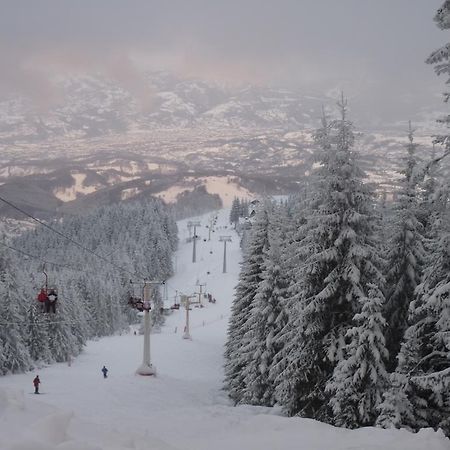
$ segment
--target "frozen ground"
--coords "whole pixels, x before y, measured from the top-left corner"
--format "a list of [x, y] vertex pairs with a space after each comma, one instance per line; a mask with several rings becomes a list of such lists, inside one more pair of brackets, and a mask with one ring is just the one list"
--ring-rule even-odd
[[[209, 216], [201, 217], [202, 227], [198, 229], [201, 239], [198, 243], [196, 264], [192, 264], [192, 244], [185, 243], [188, 236], [186, 221], [179, 222], [180, 248], [175, 257], [176, 274], [169, 282], [169, 298], [173, 298], [176, 290], [189, 294], [197, 290], [196, 282], [207, 283], [206, 290], [218, 300], [216, 304], [205, 303], [205, 308], [193, 308], [191, 312], [191, 341], [181, 339], [184, 322], [184, 310], [174, 311], [161, 333], [151, 335], [152, 361], [158, 372], [157, 377], [139, 377], [134, 373], [142, 359], [142, 337], [129, 334], [101, 339], [88, 345], [82, 355], [70, 364], [58, 364], [39, 371], [42, 395], [32, 395], [33, 373], [0, 378], [0, 450], [170, 450], [230, 450], [234, 449], [257, 450], [360, 450], [433, 450], [450, 449], [450, 443], [442, 434], [427, 430], [415, 435], [403, 430], [385, 430], [369, 428], [354, 431], [339, 429], [311, 420], [280, 417], [275, 410], [253, 407], [232, 407], [221, 388], [223, 348], [233, 289], [238, 277], [240, 254], [238, 238], [230, 228], [225, 229], [229, 211], [219, 213], [218, 228], [208, 241], [207, 225]], [[227, 274], [222, 273], [223, 244], [217, 241], [221, 234], [233, 236], [233, 242], [227, 246], [228, 266]], [[104, 363], [110, 370], [108, 379], [103, 379], [100, 370]]]

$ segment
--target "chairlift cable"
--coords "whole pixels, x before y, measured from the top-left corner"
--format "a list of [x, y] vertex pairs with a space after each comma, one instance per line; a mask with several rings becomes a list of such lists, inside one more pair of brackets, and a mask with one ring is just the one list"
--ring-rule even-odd
[[75, 268], [75, 266], [63, 263], [58, 263], [42, 259], [41, 257], [34, 255], [28, 253], [22, 250], [16, 248], [1, 241], [0, 240], [0, 245], [1, 245], [18, 253], [31, 258], [41, 261], [42, 263], [59, 267], [62, 267]]
[[0, 200], [14, 209], [18, 211], [36, 222], [41, 225], [72, 243], [83, 250], [95, 256], [105, 262], [111, 265], [117, 269], [121, 271], [125, 272], [133, 276], [139, 276], [137, 277], [147, 278], [136, 272], [132, 272], [124, 267], [118, 265], [104, 257], [96, 253], [92, 250], [84, 246], [78, 242], [62, 233], [26, 211], [16, 205], [10, 201], [0, 196]]

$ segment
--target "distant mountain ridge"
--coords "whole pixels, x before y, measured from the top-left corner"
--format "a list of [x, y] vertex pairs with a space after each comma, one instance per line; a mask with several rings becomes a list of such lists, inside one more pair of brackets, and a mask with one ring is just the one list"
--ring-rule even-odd
[[[97, 76], [82, 76], [59, 80], [60, 95], [51, 105], [40, 109], [29, 99], [11, 94], [8, 98], [0, 99], [0, 194], [44, 216], [60, 213], [80, 212], [92, 207], [152, 195], [160, 196], [166, 201], [177, 193], [190, 192], [200, 186], [212, 186], [207, 177], [235, 180], [237, 190], [259, 194], [295, 192], [309, 174], [316, 158], [312, 131], [319, 126], [323, 104], [331, 111], [336, 99], [325, 96], [304, 95], [297, 91], [250, 85], [233, 87], [192, 79], [182, 79], [166, 72], [148, 73], [146, 88], [141, 98], [111, 80]], [[360, 117], [352, 111], [350, 102], [350, 119], [355, 121], [358, 134], [357, 149], [361, 155], [363, 167], [379, 189], [390, 192], [395, 184], [407, 134], [407, 122], [395, 124], [380, 131], [359, 128]], [[441, 127], [435, 123], [436, 114], [427, 112], [422, 123], [412, 122], [419, 130], [415, 137], [426, 160], [432, 146], [432, 133]], [[0, 215], [12, 215], [10, 211], [0, 205]]]
[[207, 127], [222, 128], [227, 127], [285, 129], [294, 129], [312, 125], [312, 118], [316, 119], [322, 101], [303, 97], [299, 93], [282, 89], [266, 88], [250, 86], [232, 88], [197, 80], [182, 80], [165, 73], [152, 73], [148, 78], [148, 90], [142, 103], [129, 92], [111, 80], [99, 77], [87, 76], [58, 81], [61, 99], [50, 107], [38, 112], [29, 99], [13, 95], [0, 101], [0, 142], [29, 141], [39, 141], [55, 136], [80, 137], [91, 137], [132, 130], [146, 130], [163, 127]]

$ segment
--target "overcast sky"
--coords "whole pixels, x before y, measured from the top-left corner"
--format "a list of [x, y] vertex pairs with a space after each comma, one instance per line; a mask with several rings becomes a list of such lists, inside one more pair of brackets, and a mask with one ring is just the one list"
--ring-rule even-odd
[[36, 98], [52, 98], [54, 86], [49, 80], [52, 76], [88, 72], [103, 72], [138, 94], [142, 88], [141, 69], [166, 69], [175, 71], [183, 76], [194, 76], [230, 83], [249, 82], [291, 87], [313, 92], [344, 88], [349, 96], [367, 102], [368, 108], [379, 102], [400, 103], [413, 99], [417, 103], [436, 102], [444, 84], [424, 62], [429, 53], [448, 41], [448, 34], [438, 29], [432, 19], [443, 0], [150, 0], [0, 0], [0, 54], [2, 62], [0, 73], [0, 91], [19, 89]]

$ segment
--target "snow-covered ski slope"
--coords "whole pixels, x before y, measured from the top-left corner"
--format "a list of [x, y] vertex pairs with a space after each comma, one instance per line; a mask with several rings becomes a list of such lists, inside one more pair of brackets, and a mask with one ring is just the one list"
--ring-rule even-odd
[[[192, 264], [192, 243], [185, 243], [188, 236], [187, 221], [179, 221], [180, 245], [175, 258], [176, 274], [169, 282], [169, 297], [171, 302], [176, 290], [189, 294], [198, 290], [197, 283], [207, 283], [205, 290], [217, 299], [216, 305], [204, 301], [205, 308], [191, 308], [191, 341], [182, 339], [185, 312], [182, 308], [169, 316], [160, 334], [153, 334], [151, 339], [152, 361], [158, 372], [157, 377], [139, 377], [134, 372], [142, 360], [142, 336], [131, 334], [106, 338], [89, 343], [82, 355], [70, 364], [58, 364], [38, 371], [42, 382], [41, 391], [46, 395], [34, 396], [32, 383], [35, 373], [0, 378], [0, 450], [151, 450], [233, 450], [326, 450], [378, 450], [433, 450], [450, 449], [450, 442], [441, 434], [426, 429], [415, 435], [403, 430], [385, 430], [370, 428], [353, 431], [331, 427], [313, 420], [281, 417], [272, 409], [245, 406], [233, 407], [221, 389], [223, 376], [222, 365], [225, 336], [234, 287], [238, 277], [240, 256], [239, 239], [232, 229], [226, 228], [229, 211], [220, 211], [216, 230], [209, 242], [206, 226], [211, 215], [198, 218], [202, 225], [198, 230], [197, 262]], [[234, 240], [227, 245], [227, 274], [222, 273], [223, 244], [219, 242], [219, 235], [230, 235]], [[109, 377], [104, 380], [100, 370], [104, 364], [109, 368]]]

